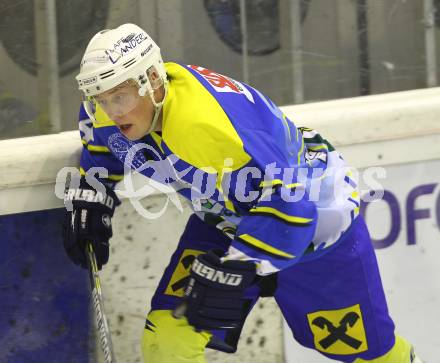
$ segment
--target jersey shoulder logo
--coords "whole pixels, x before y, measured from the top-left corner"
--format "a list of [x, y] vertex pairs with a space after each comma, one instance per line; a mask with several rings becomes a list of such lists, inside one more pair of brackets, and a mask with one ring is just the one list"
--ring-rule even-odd
[[94, 132], [93, 125], [91, 120], [87, 118], [79, 121], [79, 129], [81, 134], [81, 138], [87, 143], [91, 142], [89, 141], [94, 141]]
[[327, 153], [325, 152], [320, 151], [306, 150], [304, 156], [306, 161], [311, 162], [314, 160], [319, 160], [323, 162], [323, 163], [327, 163]]
[[254, 100], [252, 95], [246, 87], [241, 83], [233, 79], [210, 70], [200, 66], [192, 65], [188, 65], [188, 67], [195, 71], [205, 79], [217, 92], [221, 92], [241, 94], [245, 96], [250, 101], [254, 104]]

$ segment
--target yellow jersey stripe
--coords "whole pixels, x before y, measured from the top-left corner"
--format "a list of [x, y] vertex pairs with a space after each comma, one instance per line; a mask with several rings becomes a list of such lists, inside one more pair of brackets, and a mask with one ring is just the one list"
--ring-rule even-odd
[[304, 148], [304, 139], [302, 136], [301, 141], [301, 147], [299, 151], [298, 152], [298, 165], [300, 164], [301, 156], [303, 152]]
[[313, 219], [289, 215], [271, 207], [256, 207], [249, 210], [250, 213], [253, 214], [271, 215], [276, 217], [282, 220], [283, 221], [288, 223], [298, 225], [296, 224], [304, 225], [308, 224], [313, 221]]
[[93, 126], [95, 129], [99, 128], [116, 126], [116, 123], [112, 120], [111, 120], [109, 116], [105, 113], [100, 105], [97, 105], [96, 110], [95, 116], [96, 122], [93, 122]]
[[290, 189], [295, 188], [303, 185], [300, 183], [293, 183], [285, 185], [286, 188]]
[[[236, 213], [236, 210], [234, 206], [232, 201], [228, 198], [228, 195], [225, 195], [223, 191], [222, 183], [224, 175], [226, 171], [224, 169], [219, 176], [217, 178], [216, 182], [217, 190], [218, 188], [220, 194], [223, 195], [225, 206], [226, 208], [234, 213]], [[231, 169], [227, 170], [230, 171]]]
[[243, 234], [238, 236], [238, 240], [243, 243], [249, 246], [263, 251], [268, 254], [273, 255], [277, 257], [287, 258], [290, 259], [295, 258], [295, 256], [278, 249], [258, 239], [248, 234]]
[[225, 207], [229, 210], [235, 213], [236, 213], [236, 210], [233, 204], [229, 199], [225, 199]]
[[282, 185], [283, 183], [283, 181], [279, 179], [276, 179], [272, 180], [268, 180], [262, 181], [259, 185], [260, 188], [271, 186], [274, 187], [272, 186]]
[[151, 136], [155, 142], [162, 152], [163, 153], [165, 153], [163, 149], [161, 143], [162, 145], [162, 138], [155, 132], [150, 133]]
[[286, 119], [286, 115], [283, 114], [283, 118], [282, 119], [284, 123], [286, 126], [288, 133], [289, 141], [291, 141], [290, 126], [289, 128], [288, 121]]
[[259, 188], [269, 187], [271, 186], [272, 187], [283, 186], [288, 189], [292, 189], [303, 185], [301, 183], [297, 183], [283, 184], [283, 181], [279, 179], [274, 179], [276, 180], [263, 181], [259, 184]]
[[360, 199], [359, 198], [359, 192], [357, 191], [353, 191], [355, 192], [351, 193], [351, 197], [356, 200]]
[[99, 145], [93, 145], [89, 144], [84, 140], [82, 140], [82, 143], [87, 149], [88, 150], [92, 152], [109, 153], [111, 152], [109, 148], [105, 146]]
[[96, 122], [93, 122], [93, 126], [96, 130], [98, 128], [111, 127], [115, 127], [116, 125], [116, 123], [115, 122], [111, 120], [105, 121], [101, 121], [97, 120]]
[[110, 174], [107, 179], [114, 181], [121, 181], [124, 177], [124, 175], [122, 175]]
[[[122, 180], [124, 178], [124, 174], [110, 174], [106, 179], [117, 182]], [[86, 174], [85, 170], [81, 167], [80, 168], [80, 174], [81, 176], [85, 176]]]
[[328, 149], [327, 145], [323, 144], [322, 145], [314, 146], [307, 146], [308, 150], [316, 151], [321, 150], [328, 150]]

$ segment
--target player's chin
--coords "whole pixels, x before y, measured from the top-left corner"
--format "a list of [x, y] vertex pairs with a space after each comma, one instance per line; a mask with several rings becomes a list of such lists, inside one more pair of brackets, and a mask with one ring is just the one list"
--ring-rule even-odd
[[134, 124], [125, 124], [127, 125], [119, 126], [119, 128], [120, 132], [128, 139], [132, 141], [135, 141], [140, 139], [144, 136], [142, 134], [137, 128]]

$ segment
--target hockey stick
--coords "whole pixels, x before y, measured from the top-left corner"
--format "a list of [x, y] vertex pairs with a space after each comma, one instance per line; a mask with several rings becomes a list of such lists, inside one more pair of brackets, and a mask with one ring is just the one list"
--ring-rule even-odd
[[95, 254], [92, 245], [89, 241], [86, 246], [86, 252], [88, 268], [92, 292], [93, 303], [97, 325], [97, 328], [99, 332], [101, 345], [104, 355], [105, 363], [117, 363], [114, 354], [110, 331], [108, 325], [106, 316], [104, 311], [103, 298], [100, 279]]

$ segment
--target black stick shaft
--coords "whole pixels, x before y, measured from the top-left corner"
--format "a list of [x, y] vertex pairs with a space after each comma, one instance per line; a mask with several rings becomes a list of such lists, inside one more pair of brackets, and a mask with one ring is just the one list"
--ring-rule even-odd
[[116, 363], [113, 348], [110, 331], [108, 325], [107, 319], [105, 314], [102, 291], [101, 290], [101, 285], [96, 258], [92, 245], [89, 242], [86, 247], [86, 253], [90, 280], [92, 292], [92, 297], [98, 331], [100, 336], [100, 341], [103, 352], [104, 353], [105, 363]]

